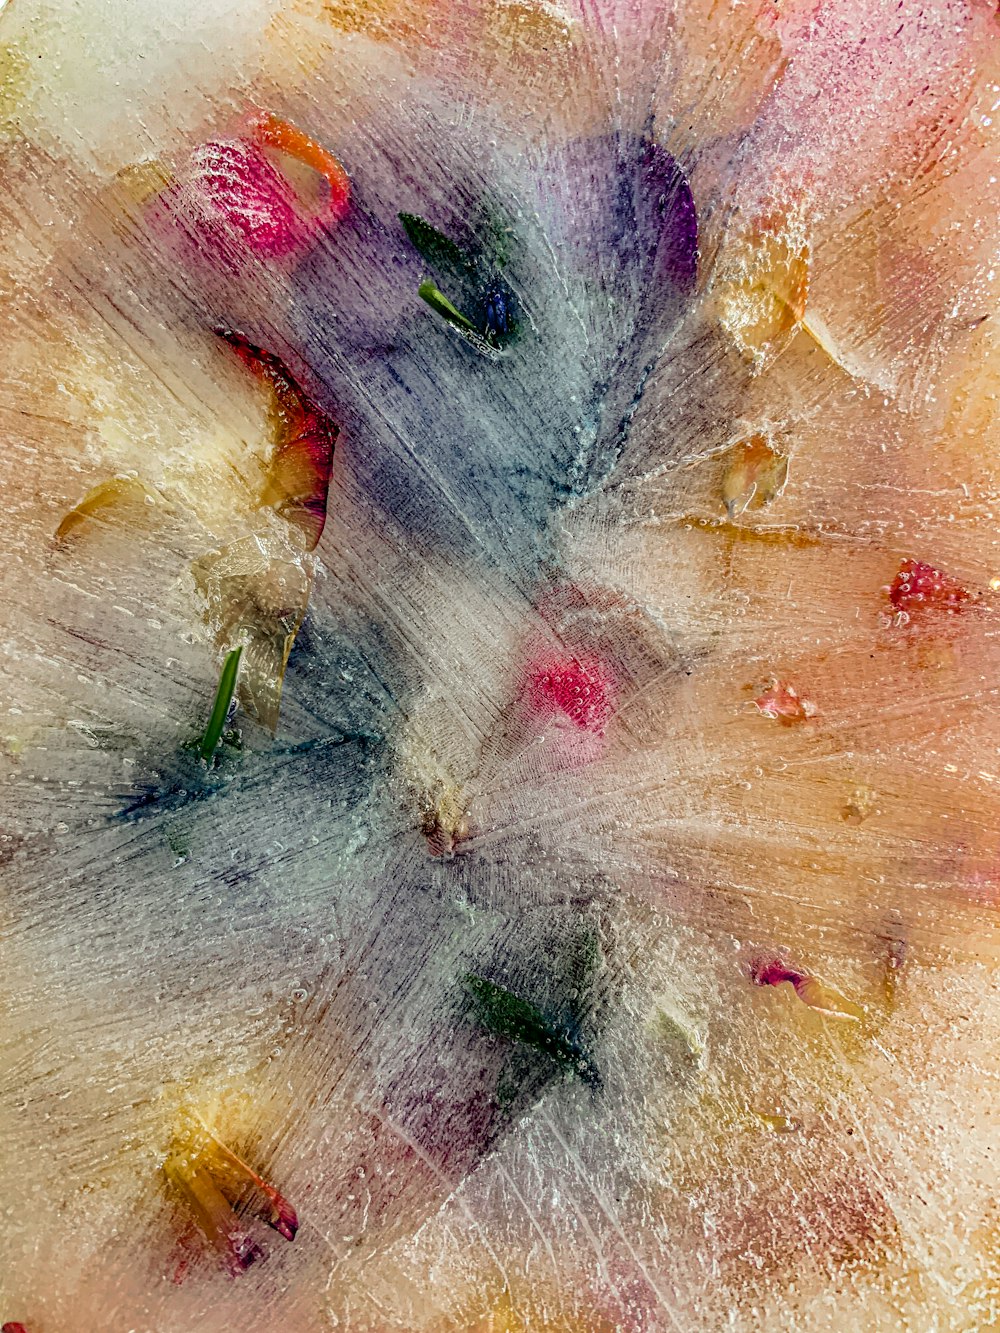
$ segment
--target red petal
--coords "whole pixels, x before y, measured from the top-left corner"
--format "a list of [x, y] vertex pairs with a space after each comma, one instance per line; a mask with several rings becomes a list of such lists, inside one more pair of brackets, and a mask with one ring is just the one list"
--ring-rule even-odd
[[274, 394], [278, 424], [278, 435], [262, 503], [273, 508], [301, 531], [308, 550], [313, 550], [319, 542], [325, 524], [328, 494], [338, 427], [305, 392], [279, 357], [252, 344], [240, 334], [227, 329], [217, 329], [218, 335], [227, 341], [240, 359]]

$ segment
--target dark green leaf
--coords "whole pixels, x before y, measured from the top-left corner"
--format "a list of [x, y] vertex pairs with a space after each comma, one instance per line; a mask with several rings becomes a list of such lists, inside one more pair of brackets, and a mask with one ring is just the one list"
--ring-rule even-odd
[[470, 272], [474, 266], [471, 260], [456, 243], [419, 216], [403, 212], [399, 214], [399, 218], [413, 246], [428, 264], [436, 268], [464, 272]]
[[476, 1016], [483, 1026], [496, 1035], [526, 1045], [545, 1054], [592, 1086], [600, 1086], [600, 1075], [590, 1059], [564, 1031], [550, 1023], [536, 1006], [491, 981], [473, 974], [466, 974], [463, 980], [472, 997]]

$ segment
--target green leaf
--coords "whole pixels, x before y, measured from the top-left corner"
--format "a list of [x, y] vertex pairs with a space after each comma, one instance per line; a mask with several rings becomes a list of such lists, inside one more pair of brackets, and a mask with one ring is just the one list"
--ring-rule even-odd
[[469, 256], [464, 253], [459, 246], [448, 237], [419, 216], [403, 212], [398, 215], [411, 243], [421, 256], [433, 267], [470, 272], [474, 266]]
[[214, 754], [225, 727], [236, 686], [240, 660], [243, 649], [241, 645], [228, 653], [223, 666], [212, 712], [205, 732], [199, 747], [199, 753], [202, 759], [209, 762]]
[[545, 1054], [592, 1086], [600, 1086], [600, 1074], [590, 1059], [566, 1033], [550, 1023], [536, 1006], [494, 983], [470, 973], [462, 979], [472, 997], [476, 1016], [483, 1026], [496, 1035], [528, 1046]]

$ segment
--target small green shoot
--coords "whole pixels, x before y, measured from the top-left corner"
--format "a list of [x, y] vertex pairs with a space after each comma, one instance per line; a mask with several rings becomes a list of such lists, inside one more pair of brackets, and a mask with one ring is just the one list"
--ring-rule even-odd
[[464, 332], [479, 336], [478, 331], [472, 322], [468, 319], [445, 297], [431, 280], [427, 279], [420, 284], [418, 291], [419, 296], [438, 314]]
[[241, 656], [243, 649], [241, 645], [227, 654], [222, 670], [211, 715], [206, 730], [199, 746], [199, 754], [206, 763], [211, 761], [225, 728], [236, 686]]

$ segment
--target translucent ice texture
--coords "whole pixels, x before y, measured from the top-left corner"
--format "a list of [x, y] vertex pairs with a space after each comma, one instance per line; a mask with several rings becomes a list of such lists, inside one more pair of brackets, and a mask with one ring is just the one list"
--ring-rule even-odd
[[1000, 444], [998, 52], [995, 6], [982, 0], [647, 0], [14, 0], [0, 11], [2, 643], [0, 662], [0, 1320], [29, 1333], [272, 1330], [980, 1330], [997, 1326], [996, 1030], [1000, 1019], [1000, 768], [997, 753]]

